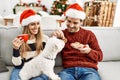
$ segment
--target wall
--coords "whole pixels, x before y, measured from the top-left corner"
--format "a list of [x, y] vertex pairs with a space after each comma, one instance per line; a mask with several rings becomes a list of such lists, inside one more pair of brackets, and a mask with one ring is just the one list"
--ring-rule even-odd
[[0, 14], [1, 16], [5, 16], [13, 12], [11, 7], [10, 0], [3, 0], [5, 1], [1, 0], [0, 1]]
[[115, 15], [114, 22], [113, 26], [116, 27], [120, 27], [120, 0], [117, 0], [117, 3]]
[[[14, 13], [13, 12], [13, 10], [12, 10], [17, 3], [19, 3], [20, 0], [3, 0], [5, 1], [1, 0], [0, 0], [1, 4], [0, 2], [0, 15], [4, 16], [10, 14]], [[45, 5], [48, 9], [48, 12], [50, 12], [53, 1], [56, 1], [54, 0], [41, 0], [41, 4]], [[21, 1], [26, 3], [37, 2], [37, 0], [21, 0]], [[70, 4], [71, 3], [75, 2], [75, 0], [69, 0]]]
[[[1, 4], [0, 2], [0, 14], [1, 16], [5, 16], [13, 13], [13, 10], [12, 10], [14, 7], [19, 1], [20, 0], [3, 0], [5, 1], [1, 0], [0, 0]], [[119, 25], [120, 17], [120, 0], [109, 0], [112, 1], [117, 1], [117, 6], [115, 14], [114, 22], [113, 26], [116, 27], [120, 26]], [[41, 3], [47, 7], [48, 9], [48, 13], [51, 9], [51, 8], [53, 1], [56, 1], [54, 0], [41, 0]], [[27, 3], [33, 2], [37, 2], [37, 0], [21, 0], [24, 2], [29, 2]], [[76, 1], [74, 0], [69, 0], [70, 3], [74, 3]], [[85, 0], [81, 0], [83, 1]], [[80, 0], [78, 0], [78, 1], [79, 1]]]

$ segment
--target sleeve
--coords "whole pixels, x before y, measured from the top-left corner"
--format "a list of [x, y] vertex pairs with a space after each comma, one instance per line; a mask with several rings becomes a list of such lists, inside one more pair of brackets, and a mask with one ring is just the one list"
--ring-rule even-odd
[[17, 49], [13, 49], [13, 51], [12, 62], [14, 66], [14, 67], [18, 68], [22, 68], [24, 64], [24, 59], [21, 58], [19, 49], [15, 50]]
[[92, 50], [88, 53], [88, 57], [95, 61], [102, 61], [103, 57], [103, 55], [102, 50], [101, 50], [96, 37], [94, 33], [92, 32], [91, 31], [89, 38], [90, 36], [89, 41], [89, 45], [91, 49]]

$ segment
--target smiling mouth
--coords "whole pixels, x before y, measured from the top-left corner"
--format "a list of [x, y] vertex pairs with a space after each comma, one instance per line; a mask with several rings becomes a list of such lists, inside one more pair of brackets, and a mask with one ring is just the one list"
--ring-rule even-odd
[[39, 31], [36, 29], [32, 30], [35, 31]]
[[70, 31], [76, 30], [73, 28], [69, 28]]

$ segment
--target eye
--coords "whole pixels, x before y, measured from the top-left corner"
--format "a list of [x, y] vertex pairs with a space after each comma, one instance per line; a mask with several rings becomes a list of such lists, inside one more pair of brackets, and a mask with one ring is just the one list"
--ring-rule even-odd
[[41, 23], [37, 22], [37, 26], [38, 25]]
[[34, 26], [36, 24], [34, 23], [30, 23], [29, 26]]
[[74, 22], [75, 25], [79, 23], [78, 22]]
[[36, 23], [32, 22], [34, 23], [30, 23], [29, 26], [33, 26], [41, 24], [38, 22]]
[[68, 20], [66, 21], [70, 23], [72, 21]]

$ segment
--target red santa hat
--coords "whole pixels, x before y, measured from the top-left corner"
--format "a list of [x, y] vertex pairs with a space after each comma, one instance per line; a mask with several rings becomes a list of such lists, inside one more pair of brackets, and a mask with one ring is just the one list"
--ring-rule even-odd
[[20, 16], [20, 24], [23, 26], [25, 26], [32, 22], [37, 21], [41, 21], [41, 17], [40, 16], [36, 14], [36, 12], [31, 9], [27, 9], [23, 11]]
[[67, 9], [64, 14], [64, 16], [66, 16], [74, 18], [78, 18], [84, 20], [86, 16], [86, 15], [83, 9], [80, 5], [79, 3], [73, 3], [75, 4], [71, 4]]

